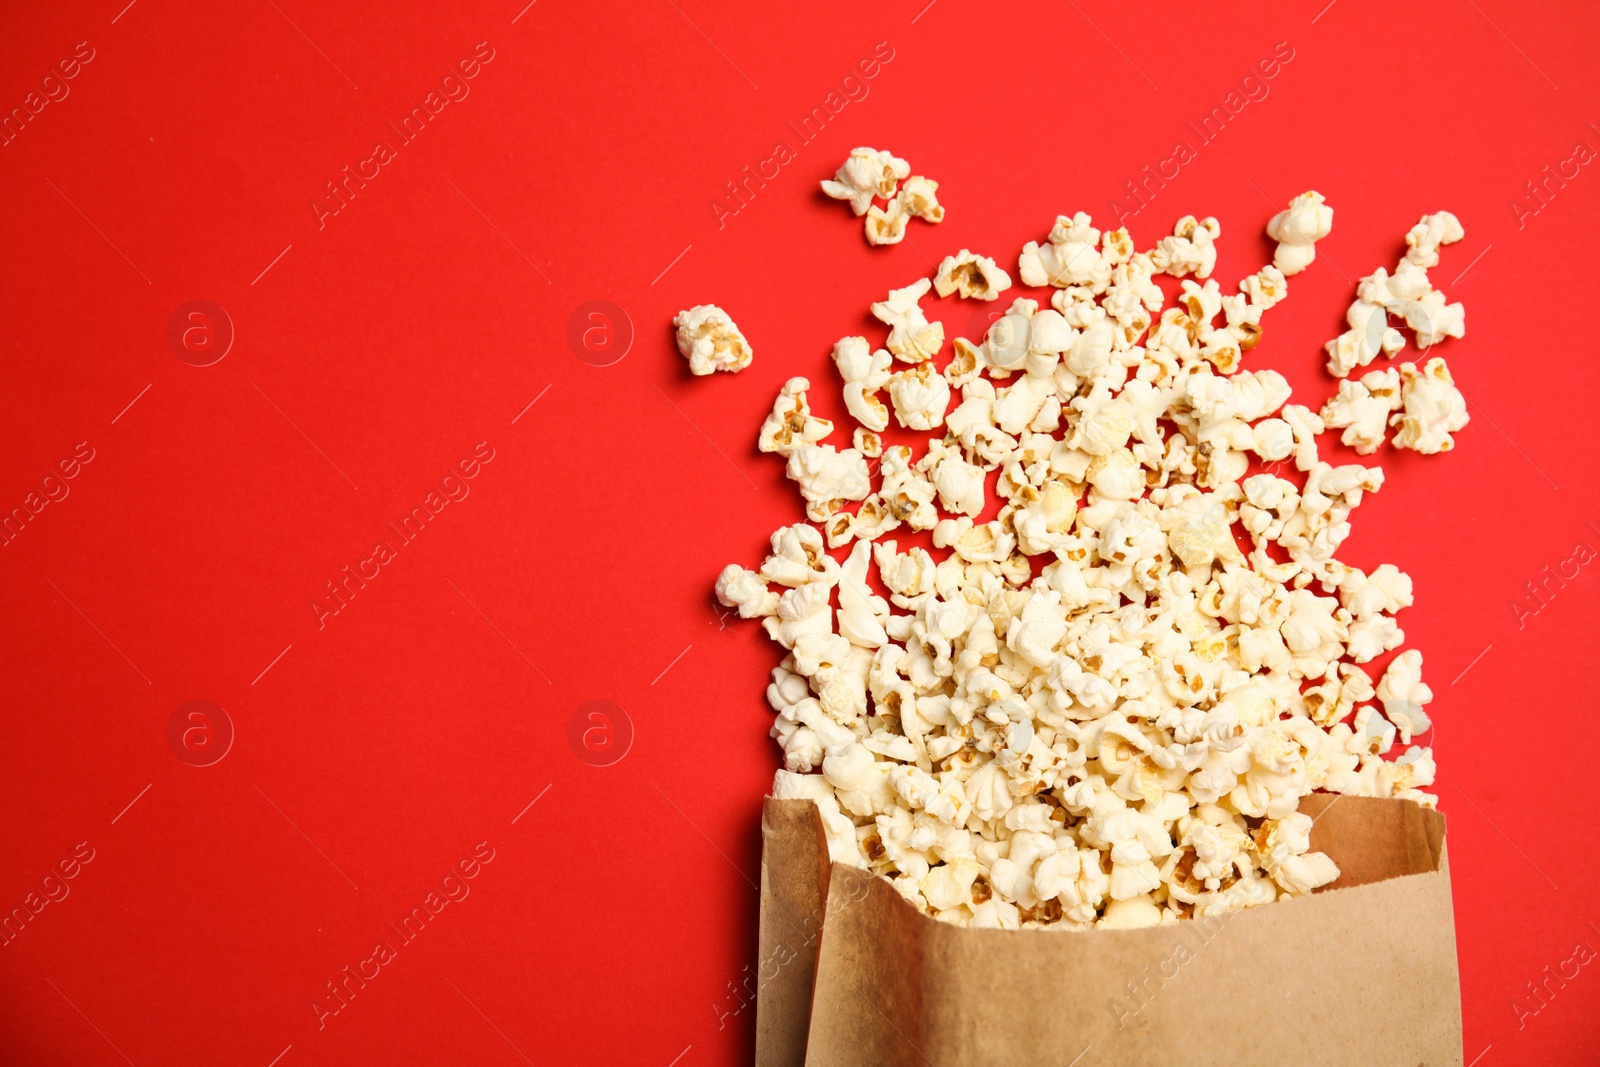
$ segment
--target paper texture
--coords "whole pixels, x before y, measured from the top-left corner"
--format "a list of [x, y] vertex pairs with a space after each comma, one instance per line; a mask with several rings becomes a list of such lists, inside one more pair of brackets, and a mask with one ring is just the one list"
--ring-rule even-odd
[[1313, 794], [1300, 807], [1315, 818], [1311, 847], [1329, 853], [1341, 867], [1341, 879], [1314, 895], [1209, 919], [1134, 931], [968, 930], [923, 916], [884, 881], [854, 867], [828, 863], [820, 821], [811, 802], [767, 799], [765, 808], [757, 1067], [804, 1065], [1016, 1065], [1277, 1064], [1443, 1067], [1462, 1063], [1459, 986], [1443, 817], [1408, 801]]

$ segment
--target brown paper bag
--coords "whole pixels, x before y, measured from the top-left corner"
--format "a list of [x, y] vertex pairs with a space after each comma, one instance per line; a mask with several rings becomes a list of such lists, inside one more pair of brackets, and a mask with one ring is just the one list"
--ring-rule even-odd
[[1148, 930], [965, 930], [924, 916], [884, 881], [851, 866], [829, 863], [820, 819], [812, 802], [765, 800], [756, 1059], [758, 1067], [1003, 1064], [1007, 1067], [1125, 1065], [1288, 1065], [1445, 1067], [1462, 1061], [1459, 985], [1443, 816], [1408, 801], [1313, 794], [1300, 807], [1315, 818], [1311, 845], [1336, 859], [1341, 879], [1313, 896]]

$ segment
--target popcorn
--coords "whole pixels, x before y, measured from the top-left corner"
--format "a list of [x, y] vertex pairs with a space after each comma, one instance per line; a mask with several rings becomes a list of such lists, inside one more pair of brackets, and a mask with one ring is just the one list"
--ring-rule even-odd
[[1297, 275], [1315, 260], [1315, 242], [1325, 238], [1332, 230], [1333, 210], [1326, 206], [1322, 195], [1314, 190], [1299, 195], [1291, 201], [1289, 207], [1273, 216], [1267, 227], [1268, 235], [1278, 243], [1274, 258], [1274, 266], [1285, 276]]
[[1392, 661], [1378, 685], [1376, 695], [1383, 705], [1385, 712], [1399, 730], [1403, 743], [1409, 743], [1413, 734], [1427, 732], [1432, 724], [1422, 707], [1433, 699], [1432, 689], [1421, 681], [1422, 654], [1415, 648], [1399, 655]]
[[816, 443], [833, 432], [833, 423], [829, 420], [812, 417], [806, 396], [810, 382], [802, 377], [793, 377], [784, 385], [759, 433], [758, 446], [761, 451], [789, 456], [797, 445]]
[[917, 217], [935, 225], [943, 221], [945, 209], [938, 203], [936, 194], [939, 183], [925, 177], [913, 175], [905, 181], [897, 197], [905, 214], [910, 217]]
[[[1466, 414], [1442, 361], [1368, 371], [1317, 409], [1294, 403], [1283, 374], [1239, 369], [1262, 335], [1262, 315], [1287, 296], [1286, 277], [1309, 264], [1332, 219], [1319, 194], [1306, 193], [1272, 221], [1279, 254], [1227, 296], [1213, 279], [1219, 224], [1188, 215], [1150, 251], [1136, 251], [1125, 231], [1099, 232], [1085, 213], [1058, 217], [1045, 243], [1029, 242], [1017, 263], [1023, 285], [1052, 287], [1050, 303], [1017, 297], [977, 344], [958, 338], [943, 369], [936, 364], [945, 334], [919, 307], [929, 290], [993, 301], [1012, 284], [1005, 271], [965, 249], [871, 308], [887, 336], [840, 338], [832, 352], [854, 428], [848, 450], [823, 444], [833, 425], [810, 414], [805, 378], [788, 381], [760, 431], [760, 448], [783, 455], [811, 521], [780, 528], [759, 571], [730, 564], [715, 583], [718, 601], [761, 624], [786, 653], [766, 691], [783, 760], [772, 794], [817, 800], [831, 857], [884, 875], [909, 902], [940, 920], [977, 928], [1140, 928], [1254, 907], [1336, 883], [1338, 865], [1310, 847], [1311, 820], [1296, 809], [1315, 790], [1432, 802], [1433, 753], [1410, 742], [1431, 728], [1418, 651], [1401, 651], [1376, 684], [1365, 666], [1404, 643], [1395, 615], [1413, 602], [1412, 580], [1388, 563], [1364, 571], [1337, 560], [1356, 507], [1385, 484], [1382, 468], [1325, 462], [1318, 439], [1331, 430], [1363, 455], [1374, 452], [1393, 423], [1398, 446], [1443, 451]], [[1424, 274], [1460, 226], [1442, 212], [1414, 227], [1402, 265], [1362, 281], [1347, 336], [1329, 350], [1352, 369], [1405, 343], [1387, 324], [1392, 305], [1419, 339], [1449, 333], [1455, 320]], [[903, 228], [921, 180], [879, 168], [889, 206], [866, 205], [867, 224]], [[926, 444], [884, 444], [890, 413]], [[1182, 279], [1172, 307], [1153, 275]]]
[[715, 588], [715, 595], [723, 606], [738, 609], [741, 618], [770, 616], [776, 613], [780, 597], [778, 593], [769, 591], [766, 582], [755, 572], [730, 564], [719, 575]]
[[873, 205], [868, 210], [865, 225], [865, 233], [869, 244], [876, 246], [896, 244], [903, 240], [909, 215], [900, 199], [896, 197], [883, 208]]
[[[855, 216], [866, 215], [865, 232], [870, 245], [897, 244], [904, 238], [907, 220], [915, 217], [936, 224], [943, 220], [945, 210], [937, 201], [938, 183], [922, 176], [911, 176], [909, 164], [887, 152], [863, 147], [854, 150], [832, 179], [821, 182], [822, 191], [831, 198], [849, 201]], [[874, 198], [888, 201], [882, 208], [874, 204]]]
[[870, 480], [865, 456], [854, 448], [839, 452], [829, 445], [801, 444], [791, 452], [786, 470], [787, 477], [797, 482], [806, 501], [808, 517], [818, 520], [824, 519], [839, 509], [844, 502], [864, 499], [870, 491]]
[[1461, 240], [1465, 233], [1456, 217], [1447, 211], [1424, 216], [1405, 237], [1408, 249], [1391, 276], [1383, 267], [1360, 281], [1357, 298], [1347, 313], [1348, 330], [1324, 346], [1329, 355], [1328, 371], [1336, 377], [1345, 377], [1358, 367], [1368, 365], [1380, 352], [1391, 359], [1405, 346], [1403, 334], [1389, 326], [1389, 316], [1400, 317], [1414, 334], [1418, 348], [1429, 348], [1448, 337], [1464, 337], [1464, 307], [1461, 303], [1447, 304], [1444, 294], [1431, 286], [1426, 271], [1439, 263], [1438, 247]]
[[753, 353], [747, 341], [727, 313], [714, 305], [698, 305], [675, 315], [674, 322], [678, 349], [689, 361], [691, 372], [696, 375], [708, 375], [718, 370], [736, 373], [749, 366], [753, 358]]
[[[1104, 292], [1111, 280], [1113, 265], [1095, 245], [1101, 238], [1101, 232], [1093, 228], [1088, 214], [1080, 212], [1071, 217], [1059, 216], [1048, 237], [1048, 243], [1042, 247], [1036, 242], [1027, 242], [1019, 258], [1019, 274], [1024, 284], [1032, 286], [1051, 285], [1060, 288], [1087, 286], [1092, 293]], [[1107, 236], [1112, 244], [1128, 239], [1124, 231], [1116, 231], [1120, 237]]]
[[882, 456], [883, 442], [879, 433], [863, 427], [858, 427], [853, 431], [852, 440], [853, 447], [869, 459], [876, 459]]
[[860, 216], [867, 213], [874, 197], [886, 200], [894, 196], [897, 185], [910, 174], [909, 164], [887, 152], [863, 147], [853, 150], [834, 178], [821, 183], [822, 191], [831, 198], [849, 201], [855, 215]]
[[937, 371], [931, 362], [924, 362], [890, 377], [888, 387], [897, 420], [901, 425], [914, 430], [930, 430], [941, 424], [950, 398], [949, 384]]
[[1439, 263], [1438, 250], [1441, 245], [1454, 243], [1464, 239], [1464, 230], [1456, 216], [1449, 212], [1439, 212], [1432, 215], [1423, 216], [1419, 222], [1406, 236], [1407, 251], [1405, 259], [1426, 270], [1435, 266]]
[[946, 257], [941, 263], [934, 279], [935, 290], [942, 299], [957, 291], [964, 298], [990, 301], [997, 299], [1000, 293], [1011, 287], [1011, 280], [1008, 274], [997, 266], [993, 259], [976, 255], [963, 248], [957, 255]]
[[1342, 443], [1351, 446], [1360, 454], [1371, 454], [1384, 442], [1390, 413], [1402, 407], [1400, 376], [1395, 369], [1370, 372], [1357, 382], [1346, 380], [1340, 382], [1337, 396], [1326, 402], [1320, 416], [1328, 428], [1343, 428]]
[[1275, 266], [1270, 265], [1260, 269], [1256, 274], [1245, 279], [1240, 284], [1240, 292], [1247, 297], [1251, 305], [1264, 311], [1269, 310], [1287, 296], [1287, 285], [1284, 274]]
[[[1220, 226], [1213, 217], [1198, 221], [1192, 216], [1186, 216], [1176, 224], [1172, 236], [1162, 239], [1150, 257], [1156, 270], [1177, 277], [1193, 274], [1201, 279], [1208, 278], [1214, 266], [1216, 255], [1215, 240], [1220, 234]], [[1284, 270], [1287, 275], [1295, 270]]]
[[890, 379], [891, 354], [883, 350], [873, 353], [864, 337], [846, 337], [835, 343], [832, 356], [844, 382], [844, 397], [848, 413], [867, 430], [879, 433], [888, 426], [888, 409], [876, 394]]
[[1462, 429], [1469, 421], [1465, 399], [1457, 389], [1443, 359], [1434, 356], [1420, 372], [1413, 363], [1403, 363], [1399, 370], [1403, 411], [1390, 418], [1390, 424], [1401, 428], [1394, 438], [1394, 446], [1431, 454], [1450, 450], [1454, 445], [1453, 432]]
[[888, 298], [871, 306], [872, 314], [881, 322], [892, 327], [885, 346], [895, 357], [909, 363], [917, 363], [929, 359], [939, 351], [944, 342], [944, 328], [942, 323], [929, 323], [922, 311], [919, 302], [932, 286], [932, 280], [923, 278], [909, 286], [890, 292]]

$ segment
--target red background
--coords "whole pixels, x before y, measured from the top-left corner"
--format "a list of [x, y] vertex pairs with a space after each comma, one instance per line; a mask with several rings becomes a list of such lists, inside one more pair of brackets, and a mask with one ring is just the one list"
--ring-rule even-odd
[[[1355, 278], [1394, 261], [1419, 214], [1447, 207], [1468, 229], [1432, 277], [1468, 310], [1469, 336], [1443, 347], [1473, 417], [1449, 456], [1383, 455], [1389, 483], [1360, 508], [1344, 557], [1361, 566], [1392, 560], [1415, 577], [1417, 603], [1400, 618], [1435, 690], [1440, 807], [1448, 815], [1469, 1064], [1600, 1061], [1600, 975], [1589, 965], [1519, 1024], [1513, 1000], [1583, 941], [1600, 950], [1593, 796], [1595, 566], [1589, 565], [1520, 623], [1510, 601], [1582, 541], [1600, 549], [1594, 438], [1596, 297], [1585, 266], [1600, 220], [1600, 171], [1591, 163], [1521, 218], [1510, 201], [1583, 142], [1600, 150], [1595, 6], [1467, 0], [1420, 9], [1376, 0], [1116, 11], [925, 0], [838, 7], [672, 2], [332, 6], [277, 0], [228, 5], [112, 0], [0, 14], [0, 105], [10, 111], [82, 40], [96, 56], [1, 154], [0, 510], [18, 506], [81, 440], [96, 456], [0, 555], [4, 603], [0, 907], [15, 908], [81, 840], [96, 856], [0, 955], [0, 1060], [8, 1064], [667, 1063], [744, 1063], [753, 1048], [753, 1009], [718, 1020], [754, 958], [759, 803], [777, 760], [761, 689], [778, 654], [753, 624], [724, 624], [708, 588], [724, 562], [759, 563], [769, 531], [801, 514], [777, 460], [754, 451], [755, 430], [782, 380], [805, 373], [825, 414], [838, 408], [828, 346], [868, 327], [865, 305], [963, 245], [1013, 263], [1059, 212], [1090, 210], [1103, 225], [1123, 183], [1158, 162], [1282, 40], [1295, 58], [1127, 224], [1147, 248], [1182, 214], [1216, 215], [1224, 227], [1217, 275], [1227, 289], [1271, 255], [1263, 224], [1291, 195], [1315, 186], [1337, 210], [1334, 232], [1268, 325], [1250, 366], [1282, 369], [1313, 407], [1330, 392], [1319, 345], [1340, 329]], [[891, 148], [938, 182], [949, 218], [890, 249], [868, 249], [847, 210], [814, 191], [856, 144]], [[483, 440], [495, 450], [469, 489], [321, 629], [310, 603]], [[495, 857], [430, 926], [320, 1030], [312, 1001], [483, 840]], [[423, 133], [320, 229], [310, 203], [483, 40], [495, 56]], [[882, 42], [894, 51], [869, 88], [721, 227], [708, 204]], [[745, 374], [692, 380], [670, 342], [670, 315], [700, 301], [729, 308], [758, 352]], [[224, 307], [238, 335], [225, 359], [204, 369], [179, 361], [165, 339], [173, 309], [196, 298]], [[613, 767], [589, 766], [567, 743], [568, 716], [590, 699], [616, 701], [633, 723], [632, 749]], [[221, 763], [187, 766], [166, 740], [174, 709], [195, 698], [223, 706], [237, 734]], [[573, 309], [602, 298], [625, 309], [635, 338], [620, 362], [594, 367], [567, 344]], [[961, 331], [968, 307], [937, 308]]]

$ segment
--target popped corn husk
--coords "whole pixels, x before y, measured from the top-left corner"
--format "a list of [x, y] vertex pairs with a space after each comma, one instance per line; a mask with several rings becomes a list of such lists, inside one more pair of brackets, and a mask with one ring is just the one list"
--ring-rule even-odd
[[[811, 800], [765, 800], [756, 1063], [760, 1067], [811, 1065], [979, 1065], [1208, 1064], [1459, 1065], [1462, 1061], [1460, 995], [1443, 816], [1407, 800], [1316, 794], [1303, 798], [1300, 810], [1313, 817], [1312, 847], [1333, 856], [1342, 873], [1337, 883], [1308, 896], [1216, 917], [1136, 930], [970, 929], [939, 921], [920, 912], [883, 879], [844, 863], [830, 863], [820, 819]], [[1136, 1000], [1127, 983], [1144, 987]]]

